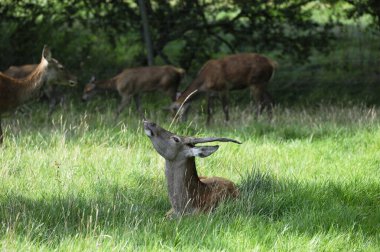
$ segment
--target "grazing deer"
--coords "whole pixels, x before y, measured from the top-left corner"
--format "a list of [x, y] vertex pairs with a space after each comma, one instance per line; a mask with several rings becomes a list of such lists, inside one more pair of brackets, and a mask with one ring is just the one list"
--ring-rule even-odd
[[160, 90], [165, 92], [174, 102], [175, 100], [178, 87], [182, 78], [183, 78], [185, 72], [183, 69], [168, 65], [166, 66], [156, 66], [132, 68], [123, 70], [121, 73], [108, 80], [103, 80], [95, 81], [95, 77], [91, 79], [89, 84], [85, 85], [83, 93], [82, 100], [87, 101], [96, 93], [106, 90], [114, 90], [118, 92], [121, 97], [121, 102], [117, 109], [116, 116], [117, 118], [124, 108], [129, 104], [132, 97], [134, 98], [137, 109], [141, 114], [140, 107], [140, 94], [144, 92]]
[[[261, 114], [266, 107], [271, 115], [272, 105], [273, 107], [273, 99], [266, 89], [268, 84], [274, 73], [276, 63], [263, 55], [251, 53], [242, 53], [224, 57], [220, 59], [207, 61], [200, 70], [197, 76], [193, 81], [170, 107], [173, 112], [176, 112], [184, 101], [184, 113], [185, 115], [189, 107], [189, 102], [199, 95], [199, 93], [206, 93], [208, 96], [207, 115], [207, 124], [211, 119], [212, 100], [214, 95], [219, 94], [225, 116], [225, 120], [229, 121], [228, 102], [228, 94], [230, 90], [235, 90], [249, 88], [253, 96], [258, 104], [257, 109], [257, 115]], [[195, 91], [198, 90], [197, 94], [186, 100], [189, 95]]]
[[[51, 70], [46, 78], [46, 84], [42, 86], [44, 86], [43, 95], [48, 99], [49, 103], [49, 109], [48, 116], [50, 116], [55, 108], [59, 103], [63, 103], [64, 99], [64, 93], [58, 89], [57, 85], [62, 85], [75, 86], [77, 83], [77, 79], [75, 75], [70, 74], [58, 60], [52, 58]], [[29, 65], [16, 66], [12, 66], [3, 72], [4, 74], [17, 79], [25, 78], [27, 76], [37, 68], [38, 64], [27, 64]]]
[[20, 79], [16, 79], [8, 76], [0, 72], [0, 145], [3, 141], [3, 133], [1, 125], [1, 115], [14, 109], [28, 100], [39, 91], [43, 84], [51, 73], [56, 67], [56, 61], [51, 57], [51, 53], [48, 47], [45, 46], [43, 49], [41, 61], [38, 65], [29, 75], [24, 78]]
[[168, 218], [187, 214], [209, 211], [216, 207], [218, 203], [228, 197], [234, 198], [238, 196], [239, 192], [234, 183], [226, 179], [218, 177], [198, 177], [195, 161], [195, 157], [199, 157], [203, 158], [209, 156], [217, 150], [220, 146], [195, 146], [196, 144], [216, 141], [223, 142], [232, 142], [240, 144], [238, 141], [226, 138], [204, 138], [184, 137], [178, 136], [160, 127], [152, 122], [144, 121], [144, 130], [146, 134], [150, 139], [155, 149], [166, 161], [166, 167], [165, 172], [170, 200], [172, 208], [167, 214]]

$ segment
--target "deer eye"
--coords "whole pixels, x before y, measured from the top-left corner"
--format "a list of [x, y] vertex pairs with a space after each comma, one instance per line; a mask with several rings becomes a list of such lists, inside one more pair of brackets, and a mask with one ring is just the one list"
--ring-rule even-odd
[[178, 143], [180, 142], [180, 138], [176, 136], [173, 136], [170, 138], [174, 140], [172, 141], [176, 141], [174, 142]]

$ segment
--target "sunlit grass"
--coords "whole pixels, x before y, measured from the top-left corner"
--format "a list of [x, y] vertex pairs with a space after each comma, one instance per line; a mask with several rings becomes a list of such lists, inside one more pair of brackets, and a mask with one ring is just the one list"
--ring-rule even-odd
[[[121, 250], [177, 250], [184, 251], [205, 250], [264, 251], [268, 250], [303, 251], [317, 250], [334, 251], [378, 251], [380, 247], [380, 184], [378, 175], [380, 167], [380, 122], [377, 109], [360, 106], [319, 106], [312, 108], [276, 108], [272, 121], [264, 117], [255, 119], [252, 107], [232, 108], [230, 123], [224, 124], [222, 112], [218, 109], [211, 126], [204, 125], [205, 117], [195, 105], [189, 122], [176, 124], [172, 130], [183, 135], [230, 137], [242, 141], [242, 145], [220, 143], [221, 147], [214, 155], [196, 161], [200, 175], [216, 175], [234, 180], [241, 190], [241, 196], [237, 201], [224, 203], [213, 213], [173, 220], [164, 219], [165, 212], [170, 208], [164, 175], [164, 161], [154, 150], [143, 132], [141, 122], [133, 108], [125, 112], [118, 122], [114, 120], [113, 105], [96, 108], [95, 103], [80, 109], [71, 104], [64, 110], [58, 110], [50, 120], [46, 119], [47, 109], [38, 105], [33, 107], [34, 113], [4, 119], [5, 143], [0, 153], [0, 247], [4, 250], [62, 250], [66, 251]], [[165, 127], [170, 124], [170, 118], [160, 111], [155, 112], [150, 108], [146, 116]]]

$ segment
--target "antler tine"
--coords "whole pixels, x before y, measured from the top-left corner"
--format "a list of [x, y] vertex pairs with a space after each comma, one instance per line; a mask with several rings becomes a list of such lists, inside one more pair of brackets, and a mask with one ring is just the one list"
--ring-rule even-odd
[[209, 142], [216, 142], [214, 141], [223, 142], [233, 142], [239, 144], [241, 144], [242, 143], [238, 141], [233, 139], [220, 137], [215, 137], [199, 138], [189, 137], [185, 139], [185, 143], [190, 144], [204, 143]]

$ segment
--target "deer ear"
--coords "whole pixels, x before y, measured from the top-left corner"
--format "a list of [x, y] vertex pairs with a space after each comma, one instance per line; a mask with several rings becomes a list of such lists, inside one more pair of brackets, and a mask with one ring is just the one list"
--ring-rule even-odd
[[212, 154], [217, 150], [218, 150], [219, 146], [218, 145], [216, 146], [208, 146], [192, 147], [191, 150], [190, 156], [199, 157], [203, 158], [208, 156]]
[[48, 61], [49, 61], [53, 58], [52, 57], [50, 49], [46, 44], [43, 49], [42, 56], [44, 58]]

